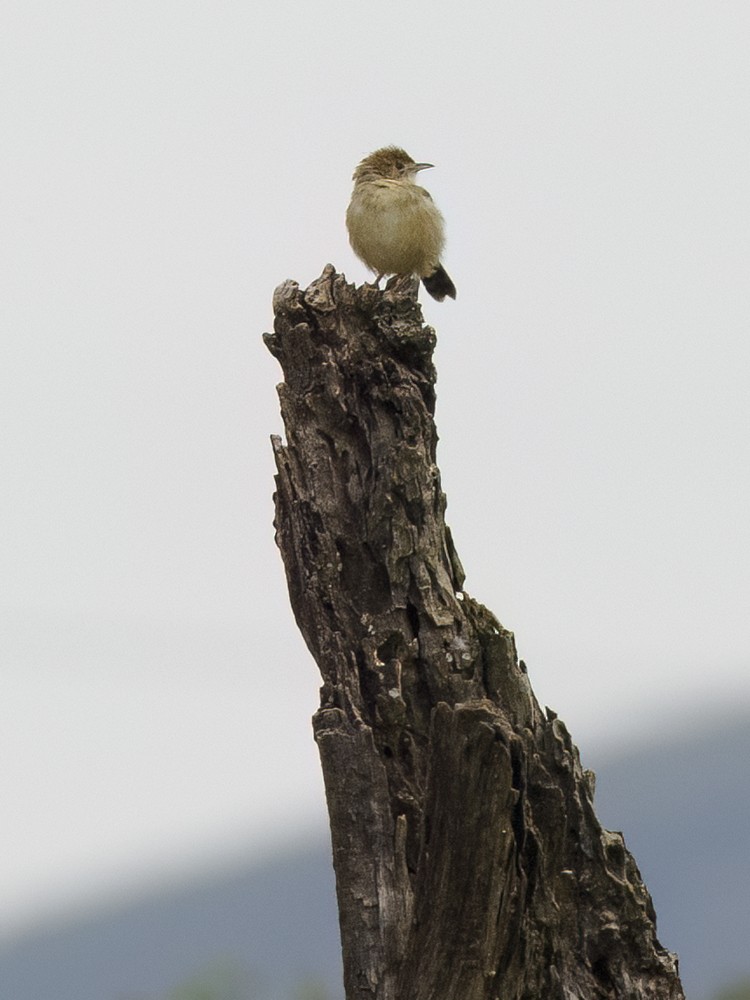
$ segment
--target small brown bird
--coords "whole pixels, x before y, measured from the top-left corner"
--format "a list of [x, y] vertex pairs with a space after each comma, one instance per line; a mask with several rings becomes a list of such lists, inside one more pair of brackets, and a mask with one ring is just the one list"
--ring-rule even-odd
[[440, 302], [447, 296], [456, 299], [456, 288], [439, 260], [445, 243], [443, 218], [428, 192], [416, 183], [416, 173], [433, 165], [428, 163], [417, 163], [403, 150], [393, 145], [373, 152], [358, 165], [353, 175], [354, 187], [346, 218], [351, 246], [358, 257], [377, 275], [376, 284], [385, 274], [416, 275], [421, 278], [428, 292]]

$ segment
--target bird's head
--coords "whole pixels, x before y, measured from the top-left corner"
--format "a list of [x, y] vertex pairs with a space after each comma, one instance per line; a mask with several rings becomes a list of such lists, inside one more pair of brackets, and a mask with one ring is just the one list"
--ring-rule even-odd
[[404, 180], [412, 182], [419, 171], [434, 166], [428, 163], [417, 163], [401, 148], [394, 146], [388, 146], [375, 151], [362, 160], [355, 170], [353, 177], [355, 183], [374, 180], [383, 178], [395, 180]]

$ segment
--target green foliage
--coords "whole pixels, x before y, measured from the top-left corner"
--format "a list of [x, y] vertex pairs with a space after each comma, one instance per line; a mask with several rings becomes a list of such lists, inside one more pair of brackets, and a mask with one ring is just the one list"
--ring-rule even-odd
[[713, 1000], [750, 1000], [750, 979], [745, 979], [719, 991], [715, 996]]
[[297, 987], [292, 1000], [330, 1000], [328, 991], [320, 982], [312, 979], [301, 982]]
[[209, 964], [169, 992], [167, 1000], [251, 1000], [250, 988], [246, 976], [231, 960], [220, 960]]
[[[262, 1000], [264, 993], [263, 989], [254, 984], [238, 964], [229, 959], [220, 959], [205, 966], [172, 989], [162, 1000]], [[330, 1000], [330, 996], [326, 988], [316, 979], [305, 979], [298, 984], [289, 1000]]]

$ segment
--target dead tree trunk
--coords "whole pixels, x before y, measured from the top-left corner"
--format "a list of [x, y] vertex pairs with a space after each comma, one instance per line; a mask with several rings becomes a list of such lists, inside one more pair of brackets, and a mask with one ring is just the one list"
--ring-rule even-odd
[[279, 392], [288, 444], [272, 438], [277, 465], [275, 525], [295, 617], [322, 674], [321, 705], [314, 718], [329, 807], [347, 1000], [672, 1000], [683, 997], [675, 958], [658, 943], [652, 902], [620, 834], [603, 831], [592, 808], [593, 774], [582, 771], [577, 750], [560, 719], [539, 709], [522, 662], [517, 661], [513, 635], [463, 590], [463, 573], [444, 520], [445, 502], [436, 461], [434, 338], [409, 287], [354, 288], [329, 267], [306, 291], [287, 281], [275, 292], [275, 332], [264, 339], [285, 372]]

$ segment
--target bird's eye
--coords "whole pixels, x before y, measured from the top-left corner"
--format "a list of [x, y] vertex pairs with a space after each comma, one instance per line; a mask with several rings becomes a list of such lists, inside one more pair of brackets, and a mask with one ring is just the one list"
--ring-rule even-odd
[[402, 172], [405, 168], [405, 164], [402, 160], [397, 160], [396, 163], [396, 167], [399, 172]]

